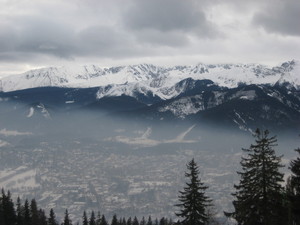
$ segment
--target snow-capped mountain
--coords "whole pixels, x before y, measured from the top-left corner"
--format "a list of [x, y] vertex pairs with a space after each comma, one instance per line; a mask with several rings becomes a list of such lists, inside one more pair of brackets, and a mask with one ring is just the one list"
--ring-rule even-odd
[[212, 81], [219, 86], [231, 88], [237, 87], [240, 84], [269, 84], [273, 85], [278, 82], [281, 83], [289, 82], [293, 87], [300, 88], [300, 82], [299, 74], [300, 70], [300, 62], [295, 61], [291, 61], [282, 64], [281, 66], [270, 68], [257, 64], [224, 64], [210, 65], [200, 64], [192, 66], [158, 67], [153, 65], [143, 64], [131, 66], [127, 66], [106, 68], [101, 68], [95, 65], [78, 67], [47, 68], [29, 71], [22, 74], [6, 77], [1, 79], [0, 91], [7, 92], [39, 87], [66, 87], [79, 88], [102, 87], [98, 94], [98, 98], [106, 96], [119, 96], [123, 94], [133, 96], [134, 92], [147, 93], [151, 93], [158, 96], [162, 99], [169, 99], [178, 95], [183, 90], [173, 87], [179, 82], [187, 78], [191, 78], [194, 80], [200, 80], [207, 79]]
[[152, 65], [144, 64], [138, 65], [107, 68], [102, 68], [95, 66], [87, 66], [72, 68], [48, 68], [30, 71], [23, 74], [1, 78], [0, 102], [9, 102], [26, 104], [28, 108], [18, 108], [14, 103], [14, 108], [19, 110], [27, 119], [31, 119], [40, 114], [39, 118], [52, 118], [51, 113], [58, 111], [71, 111], [75, 109], [103, 110], [116, 113], [123, 116], [128, 115], [135, 117], [162, 120], [168, 119], [193, 120], [204, 122], [212, 122], [231, 124], [245, 130], [252, 129], [259, 125], [281, 127], [300, 127], [300, 62], [294, 60], [284, 63], [280, 66], [271, 68], [256, 64], [224, 64], [210, 65], [200, 64], [192, 66], [159, 67]]

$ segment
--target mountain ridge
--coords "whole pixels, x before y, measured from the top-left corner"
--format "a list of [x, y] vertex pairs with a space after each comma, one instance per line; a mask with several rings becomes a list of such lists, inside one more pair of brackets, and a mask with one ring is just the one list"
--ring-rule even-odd
[[57, 68], [53, 67], [33, 70], [21, 74], [5, 77], [0, 79], [0, 91], [4, 92], [8, 92], [38, 87], [62, 87], [79, 88], [102, 87], [110, 87], [103, 91], [99, 92], [98, 97], [100, 98], [106, 95], [119, 96], [124, 93], [133, 92], [136, 88], [140, 91], [150, 91], [164, 99], [172, 98], [177, 94], [176, 90], [172, 92], [172, 87], [177, 83], [187, 78], [191, 78], [195, 80], [211, 80], [219, 86], [234, 88], [241, 84], [269, 84], [274, 85], [277, 83], [289, 83], [297, 89], [300, 87], [300, 80], [297, 76], [300, 70], [300, 61], [293, 60], [281, 64], [280, 66], [269, 68], [259, 64], [198, 64], [195, 66], [184, 66], [162, 67], [156, 66], [149, 64], [142, 64], [130, 66], [123, 66], [107, 68], [103, 68], [93, 65], [89, 66], [63, 67]]
[[[223, 64], [219, 66], [199, 64], [195, 67], [179, 66], [170, 68], [156, 67], [154, 65], [144, 64], [133, 66], [108, 68], [104, 70], [97, 67], [81, 67], [81, 74], [73, 74], [69, 79], [66, 73], [62, 76], [58, 76], [58, 70], [54, 68], [38, 70], [28, 74], [22, 74], [18, 76], [0, 80], [3, 88], [0, 94], [0, 102], [3, 106], [3, 111], [11, 113], [26, 120], [33, 120], [36, 116], [38, 124], [43, 119], [49, 119], [55, 113], [61, 113], [69, 115], [79, 110], [89, 110], [97, 113], [102, 112], [115, 116], [132, 118], [151, 121], [191, 121], [197, 123], [219, 124], [237, 127], [242, 130], [250, 131], [260, 126], [278, 129], [292, 128], [296, 130], [300, 128], [300, 63], [295, 61], [289, 61], [278, 67], [269, 68], [258, 65], [251, 65]], [[86, 81], [81, 87], [77, 87], [78, 81]], [[90, 84], [96, 80], [105, 82], [100, 87], [98, 82]], [[26, 86], [31, 88], [18, 89]], [[11, 86], [13, 91], [8, 91]], [[115, 77], [117, 82], [113, 83]], [[5, 111], [7, 107], [11, 109]]]

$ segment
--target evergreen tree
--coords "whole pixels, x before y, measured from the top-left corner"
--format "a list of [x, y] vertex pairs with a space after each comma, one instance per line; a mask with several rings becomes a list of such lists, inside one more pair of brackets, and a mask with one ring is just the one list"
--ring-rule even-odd
[[200, 181], [198, 167], [193, 158], [187, 165], [188, 170], [184, 175], [190, 180], [186, 183], [186, 187], [184, 187], [184, 191], [180, 191], [179, 200], [182, 203], [175, 205], [180, 208], [180, 212], [175, 214], [179, 217], [183, 217], [182, 223], [186, 225], [199, 225], [206, 224], [209, 218], [207, 214], [206, 209], [210, 204], [211, 200], [205, 195], [205, 191], [208, 187], [204, 185], [204, 183]]
[[135, 216], [133, 220], [132, 225], [139, 225], [139, 222], [136, 216]]
[[127, 220], [126, 225], [132, 225], [132, 220], [130, 216]]
[[31, 225], [31, 216], [30, 212], [29, 203], [27, 199], [26, 198], [24, 205], [24, 225]]
[[111, 225], [118, 225], [119, 224], [118, 221], [116, 214], [114, 214], [112, 220]]
[[32, 198], [30, 206], [31, 221], [31, 225], [39, 225], [39, 224], [40, 220], [39, 222], [38, 211], [37, 204], [34, 198], [33, 200]]
[[86, 213], [86, 211], [84, 211], [82, 219], [83, 221], [82, 225], [83, 224], [84, 225], [88, 225], [88, 221]]
[[159, 222], [159, 225], [168, 225], [167, 220], [168, 219], [166, 219], [163, 217], [162, 217]]
[[89, 225], [96, 225], [96, 220], [94, 211], [92, 211], [91, 214], [89, 222]]
[[150, 215], [148, 218], [147, 225], [153, 225], [152, 219]]
[[2, 208], [3, 224], [8, 225], [15, 225], [16, 219], [16, 215], [14, 207], [14, 204], [11, 198], [11, 195], [9, 191], [8, 191], [6, 195], [4, 189], [2, 189], [2, 199], [1, 197], [2, 203]]
[[47, 218], [44, 210], [43, 209], [39, 209], [38, 211], [39, 225], [48, 225], [47, 220]]
[[22, 206], [20, 198], [18, 196], [17, 201], [17, 207], [16, 211], [17, 221], [17, 225], [23, 225], [24, 215], [24, 210]]
[[51, 207], [48, 220], [48, 225], [58, 225], [58, 223], [56, 219], [56, 216], [53, 209]]
[[[168, 225], [173, 225], [174, 223], [172, 219], [169, 219], [168, 221]], [[209, 222], [208, 224], [210, 224]]]
[[278, 171], [283, 166], [280, 164], [282, 156], [277, 157], [273, 148], [278, 145], [276, 137], [269, 137], [269, 132], [266, 130], [262, 132], [258, 129], [257, 129], [254, 136], [255, 138], [255, 144], [252, 144], [249, 149], [242, 149], [249, 155], [246, 157], [242, 157], [241, 163], [242, 171], [237, 173], [242, 177], [238, 185], [234, 185], [236, 192], [232, 195], [237, 199], [233, 201], [233, 203], [235, 210], [233, 213], [225, 213], [226, 216], [231, 216], [241, 225], [266, 225], [285, 224], [286, 221], [281, 221], [286, 217], [280, 213], [284, 213], [283, 206], [283, 189], [280, 184], [283, 180], [283, 174]]
[[100, 225], [101, 223], [101, 214], [99, 210], [97, 214], [96, 225]]
[[294, 221], [292, 210], [292, 199], [294, 195], [293, 190], [291, 183], [291, 179], [290, 175], [287, 179], [287, 181], [285, 189], [284, 202], [284, 206], [286, 211], [287, 223], [289, 225], [294, 225], [293, 221]]
[[68, 211], [66, 208], [65, 215], [63, 225], [72, 225], [72, 221], [70, 220]]
[[[292, 224], [296, 224], [299, 225], [300, 223], [300, 158], [298, 157], [294, 160], [292, 160], [289, 167], [292, 173], [292, 174], [290, 178], [290, 186], [289, 197], [291, 205], [291, 216]], [[299, 148], [295, 150], [295, 151], [300, 154], [300, 148]]]
[[140, 220], [140, 225], [146, 225], [145, 217], [143, 215], [141, 222]]
[[100, 225], [108, 225], [107, 221], [104, 215], [102, 215], [101, 220], [101, 221]]
[[[5, 221], [4, 220], [3, 204], [3, 196], [0, 196], [0, 224], [6, 225]], [[2, 188], [2, 192], [3, 194], [3, 190]]]
[[121, 220], [121, 217], [120, 220], [119, 224], [122, 225], [126, 225], [126, 220], [124, 216]]

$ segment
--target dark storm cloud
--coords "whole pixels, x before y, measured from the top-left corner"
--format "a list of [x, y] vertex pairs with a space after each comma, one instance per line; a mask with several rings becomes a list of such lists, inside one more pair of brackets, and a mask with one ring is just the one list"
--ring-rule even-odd
[[[264, 55], [268, 58], [288, 57], [299, 58], [298, 47], [300, 33], [298, 24], [300, 7], [298, 0], [247, 0], [243, 1], [237, 0], [117, 0], [110, 1], [104, 0], [20, 0], [16, 1], [8, 0], [0, 0], [0, 68], [7, 68], [17, 63], [32, 67], [69, 63], [92, 63], [100, 61], [112, 62], [116, 64], [122, 60], [127, 62], [146, 59], [152, 63], [159, 62], [163, 58], [172, 64], [175, 57], [178, 61], [185, 57], [189, 60], [207, 60], [214, 63], [217, 57], [222, 62], [230, 57], [238, 61], [243, 60], [251, 55], [256, 59]], [[273, 50], [265, 51], [265, 43], [276, 46], [276, 55]], [[267, 32], [263, 33], [259, 27], [263, 27]], [[285, 34], [283, 36], [273, 35], [273, 33]], [[293, 52], [287, 50], [293, 48]]]
[[49, 54], [64, 58], [68, 58], [72, 56], [73, 50], [74, 35], [74, 31], [67, 26], [58, 22], [40, 17], [36, 18], [37, 17], [29, 18], [28, 17], [23, 19], [22, 26], [16, 30], [16, 34], [19, 40], [16, 46], [16, 50], [22, 52], [33, 52], [45, 54]]
[[92, 26], [80, 31], [76, 37], [76, 44], [78, 45], [76, 54], [81, 55], [90, 55], [106, 57], [106, 56], [111, 57], [122, 57], [127, 55], [129, 57], [133, 54], [138, 54], [138, 48], [133, 41], [130, 35], [117, 27], [109, 26], [104, 26]]
[[24, 17], [16, 17], [10, 20], [8, 20], [4, 23], [0, 24], [0, 51], [2, 56], [6, 55], [10, 55], [10, 61], [15, 53], [15, 60], [22, 60], [21, 57], [24, 53], [28, 53], [28, 57], [32, 56], [32, 53], [44, 54], [48, 54], [53, 55], [59, 57], [67, 58], [71, 57], [73, 49], [72, 43], [73, 41], [74, 32], [70, 29], [62, 24], [56, 22], [52, 20], [49, 20], [43, 17], [28, 16]]
[[[158, 52], [158, 49], [154, 50], [150, 48], [154, 47], [159, 48], [160, 47], [177, 48], [188, 46], [191, 36], [198, 38], [209, 38], [214, 37], [217, 33], [210, 22], [207, 20], [202, 8], [198, 1], [192, 0], [185, 1], [179, 0], [136, 0], [128, 1], [126, 7], [121, 7], [122, 0], [109, 4], [106, 2], [95, 4], [93, 9], [93, 1], [89, 0], [85, 5], [80, 1], [76, 1], [78, 5], [78, 9], [73, 5], [62, 5], [66, 8], [59, 8], [60, 2], [46, 2], [47, 5], [40, 4], [32, 5], [30, 9], [24, 7], [24, 13], [14, 15], [6, 16], [0, 24], [0, 59], [11, 61], [30, 61], [30, 57], [39, 57], [43, 55], [66, 59], [73, 59], [77, 57], [85, 57], [89, 56], [118, 58], [122, 57], [141, 56], [151, 56], [153, 52]], [[114, 18], [110, 13], [105, 11], [105, 9], [117, 15]]]
[[55, 19], [50, 20], [41, 16], [37, 17], [19, 17], [0, 25], [0, 59], [4, 60], [15, 61], [29, 60], [30, 57], [39, 57], [40, 54], [45, 55], [50, 55], [61, 58], [70, 59], [79, 56], [97, 55], [98, 56], [112, 56], [116, 54], [122, 54], [122, 51], [130, 52], [127, 48], [133, 47], [127, 34], [120, 31], [115, 27], [103, 26], [90, 26], [86, 28], [77, 30], [75, 26], [71, 26], [62, 21], [55, 21]]
[[300, 36], [300, 28], [299, 24], [300, 18], [300, 0], [286, 0], [284, 1], [269, 1], [267, 7], [264, 7], [263, 10], [254, 15], [253, 22], [254, 20], [254, 24], [262, 26], [266, 31], [280, 34], [285, 35]]
[[17, 36], [15, 31], [12, 27], [5, 24], [1, 24], [1, 21], [0, 24], [0, 53], [10, 51], [13, 49], [14, 49], [15, 43], [17, 40]]
[[150, 0], [152, 1], [144, 0], [137, 0], [127, 13], [126, 17], [124, 18], [126, 23], [131, 27], [135, 29], [156, 29], [161, 31], [178, 30], [183, 30], [187, 31], [192, 29], [196, 27], [200, 24], [206, 22], [203, 12], [196, 10], [191, 7], [192, 1], [172, 0]]
[[[218, 33], [212, 23], [208, 21], [202, 7], [201, 2], [203, 1], [186, 0], [188, 1], [176, 0], [134, 0], [131, 7], [124, 13], [123, 22], [127, 28], [136, 32], [137, 37], [146, 41], [151, 42], [164, 44], [166, 39], [165, 35], [169, 36], [169, 45], [172, 45], [172, 36], [174, 35], [175, 38], [174, 45], [181, 45], [187, 42], [187, 36], [191, 34], [201, 38], [210, 38], [215, 37]], [[148, 38], [144, 38], [146, 33], [149, 34]]]
[[140, 31], [135, 33], [135, 38], [136, 38], [138, 42], [148, 44], [151, 46], [154, 46], [177, 47], [177, 48], [186, 46], [189, 42], [188, 38], [186, 34], [182, 32], [178, 32], [172, 31], [166, 32], [158, 30], [142, 30]]

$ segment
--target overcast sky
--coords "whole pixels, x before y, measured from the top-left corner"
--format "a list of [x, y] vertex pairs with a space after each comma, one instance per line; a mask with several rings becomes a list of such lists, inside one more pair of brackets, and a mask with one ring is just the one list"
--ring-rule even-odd
[[0, 0], [0, 76], [27, 71], [31, 69], [51, 66], [96, 64], [100, 66], [108, 66], [147, 63], [162, 65], [209, 63], [224, 63], [228, 62], [257, 63], [276, 65], [284, 61], [300, 58], [300, 0], [294, 0], [128, 0]]

